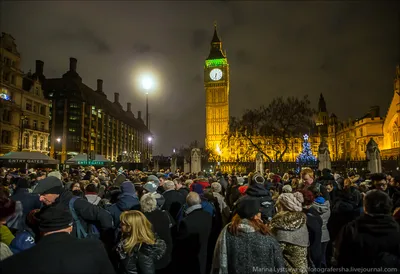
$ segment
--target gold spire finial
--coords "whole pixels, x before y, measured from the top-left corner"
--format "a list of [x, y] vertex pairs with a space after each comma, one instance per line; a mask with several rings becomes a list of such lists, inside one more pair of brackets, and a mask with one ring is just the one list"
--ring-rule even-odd
[[217, 22], [218, 21], [214, 20], [214, 27], [216, 30], [217, 26]]

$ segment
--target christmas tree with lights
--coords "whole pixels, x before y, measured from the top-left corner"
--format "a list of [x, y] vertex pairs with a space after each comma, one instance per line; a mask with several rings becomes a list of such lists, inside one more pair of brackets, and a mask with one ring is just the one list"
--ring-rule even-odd
[[306, 133], [303, 137], [303, 147], [302, 151], [298, 156], [296, 160], [297, 164], [300, 166], [310, 165], [314, 165], [317, 163], [317, 159], [312, 153], [311, 146], [308, 140], [310, 138], [309, 137]]

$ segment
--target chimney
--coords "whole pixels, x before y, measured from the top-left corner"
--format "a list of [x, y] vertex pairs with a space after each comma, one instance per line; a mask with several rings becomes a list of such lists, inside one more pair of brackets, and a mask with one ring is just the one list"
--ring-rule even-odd
[[140, 119], [142, 119], [141, 115], [141, 111], [138, 111], [138, 119], [142, 120]]
[[114, 93], [114, 101], [115, 103], [119, 103], [119, 93]]
[[72, 57], [70, 59], [70, 68], [69, 70], [73, 72], [76, 72], [77, 64], [77, 59]]
[[43, 75], [43, 72], [44, 62], [40, 60], [36, 60], [36, 65], [35, 74], [38, 75]]
[[97, 79], [97, 91], [99, 92], [103, 92], [103, 80], [101, 79]]
[[130, 112], [131, 112], [131, 104], [129, 101], [127, 104], [127, 111]]
[[370, 117], [372, 118], [379, 117], [380, 115], [380, 107], [378, 106], [372, 106], [370, 109]]

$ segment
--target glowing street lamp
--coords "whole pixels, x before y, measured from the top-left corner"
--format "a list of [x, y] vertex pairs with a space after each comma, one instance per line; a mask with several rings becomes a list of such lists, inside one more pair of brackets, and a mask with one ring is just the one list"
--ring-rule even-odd
[[55, 140], [59, 143], [61, 142], [61, 138], [59, 137]]
[[151, 143], [152, 141], [152, 137], [150, 135], [148, 138], [148, 142]]
[[143, 75], [141, 78], [141, 85], [143, 89], [146, 94], [146, 125], [149, 130], [149, 114], [148, 99], [148, 95], [150, 91], [154, 89], [155, 85], [155, 82], [153, 78], [149, 75]]

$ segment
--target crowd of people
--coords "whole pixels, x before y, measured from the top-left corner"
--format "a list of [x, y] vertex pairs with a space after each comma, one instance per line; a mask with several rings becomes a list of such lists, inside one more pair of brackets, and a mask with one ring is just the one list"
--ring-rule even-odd
[[241, 174], [204, 173], [186, 174], [164, 170], [149, 172], [111, 168], [82, 167], [61, 172], [49, 169], [0, 169], [0, 263], [1, 273], [45, 273], [152, 274], [175, 273], [179, 274], [232, 273], [288, 273], [355, 272], [400, 273], [400, 174], [369, 174], [363, 178], [353, 171], [343, 175], [326, 169], [319, 171], [304, 167], [299, 174], [292, 172], [279, 175], [266, 170], [263, 175], [259, 173]]

